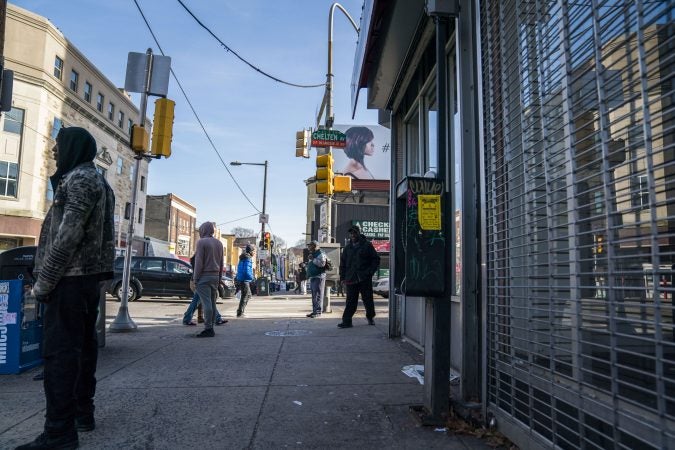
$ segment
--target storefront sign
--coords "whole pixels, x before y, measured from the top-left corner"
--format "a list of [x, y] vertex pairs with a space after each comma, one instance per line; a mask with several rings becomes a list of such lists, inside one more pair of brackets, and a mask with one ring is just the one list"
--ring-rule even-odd
[[370, 239], [389, 239], [389, 222], [381, 221], [352, 221], [352, 225], [355, 225], [359, 227], [361, 233]]

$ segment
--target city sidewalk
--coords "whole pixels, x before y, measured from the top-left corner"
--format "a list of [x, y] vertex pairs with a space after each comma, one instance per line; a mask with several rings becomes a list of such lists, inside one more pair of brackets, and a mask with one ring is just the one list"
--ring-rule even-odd
[[[143, 299], [130, 304], [130, 315], [138, 326], [137, 332], [109, 334], [99, 356], [95, 432], [80, 433], [81, 448], [168, 449], [319, 448], [490, 449], [484, 441], [469, 436], [455, 436], [443, 429], [419, 427], [409, 411], [409, 406], [423, 402], [423, 385], [401, 372], [403, 366], [422, 363], [422, 355], [408, 344], [387, 338], [387, 299], [377, 300], [376, 326], [368, 326], [360, 304], [352, 329], [337, 329], [345, 299], [334, 297], [333, 312], [316, 319], [304, 318], [311, 305], [310, 297], [287, 293], [277, 293], [270, 297], [253, 297], [247, 310], [247, 318], [234, 319], [236, 299], [223, 300], [217, 307], [230, 322], [215, 328], [216, 338], [198, 339], [193, 337], [202, 328], [182, 326], [181, 318], [188, 302], [170, 299]], [[10, 448], [33, 439], [41, 431], [44, 412], [42, 382], [31, 379], [42, 369], [35, 369], [22, 374], [0, 376], [0, 449]], [[107, 302], [107, 322], [114, 319], [120, 304], [111, 300]]]

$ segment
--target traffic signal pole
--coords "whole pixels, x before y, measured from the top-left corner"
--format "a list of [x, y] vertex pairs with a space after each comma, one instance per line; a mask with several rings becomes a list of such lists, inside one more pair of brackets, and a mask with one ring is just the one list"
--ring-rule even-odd
[[[335, 8], [339, 8], [349, 20], [358, 35], [359, 29], [356, 23], [343, 6], [338, 3], [333, 3], [330, 8], [328, 23], [328, 55], [327, 60], [326, 91], [324, 97], [326, 104], [325, 129], [331, 130], [334, 123], [333, 102], [333, 30], [334, 14]], [[331, 243], [332, 239], [332, 192], [326, 195], [326, 229], [323, 234], [323, 242]], [[323, 304], [323, 311], [327, 313], [332, 312], [331, 304], [330, 287], [326, 285], [325, 290]], [[323, 112], [323, 101], [322, 106], [316, 123], [320, 123], [320, 117]], [[326, 147], [327, 154], [332, 156], [332, 147]]]
[[[130, 269], [131, 263], [133, 239], [135, 228], [135, 215], [137, 204], [137, 196], [141, 165], [142, 154], [136, 152], [135, 159], [135, 168], [130, 211], [129, 222], [126, 239], [126, 248], [125, 250], [121, 294], [121, 303], [115, 320], [110, 324], [109, 329], [112, 332], [120, 332], [137, 330], [137, 326], [130, 316], [128, 309], [128, 299], [130, 279]], [[145, 86], [141, 96], [140, 113], [140, 124], [143, 128], [145, 124], [147, 106], [148, 94], [150, 87], [150, 82], [152, 71], [152, 51], [149, 47], [146, 52], [147, 62], [146, 61]]]

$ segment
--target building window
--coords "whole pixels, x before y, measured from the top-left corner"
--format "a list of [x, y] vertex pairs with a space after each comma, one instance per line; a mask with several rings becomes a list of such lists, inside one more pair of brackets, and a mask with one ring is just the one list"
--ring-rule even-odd
[[17, 192], [18, 168], [18, 164], [4, 161], [0, 161], [0, 196], [17, 197]]
[[56, 78], [60, 80], [62, 79], [63, 65], [63, 61], [59, 56], [55, 56], [54, 67], [54, 71], [53, 73]]
[[132, 119], [128, 119], [127, 124], [127, 130], [129, 135], [133, 134], [132, 133], [133, 123]]
[[78, 91], [78, 87], [79, 73], [74, 70], [71, 71], [70, 84], [70, 89], [76, 92]]
[[92, 87], [91, 83], [87, 82], [85, 82], [84, 87], [84, 100], [90, 103], [91, 101], [92, 91]]
[[53, 201], [54, 195], [54, 191], [51, 183], [50, 180], [47, 180], [46, 200], [49, 202]]
[[120, 157], [118, 157], [117, 162], [117, 168], [116, 173], [119, 175], [121, 175], [123, 171], [123, 159]]
[[125, 115], [123, 111], [119, 111], [118, 114], [118, 125], [121, 129], [123, 127]]
[[134, 180], [135, 168], [134, 164], [132, 162], [132, 165], [130, 167], [130, 181], [132, 181]]
[[107, 169], [97, 164], [96, 167], [97, 172], [101, 174], [104, 177], [102, 178], [106, 178], [107, 170]]
[[53, 124], [50, 136], [52, 140], [56, 140], [56, 138], [59, 132], [64, 125], [62, 119], [55, 117], [53, 121]]
[[115, 106], [111, 101], [108, 106], [108, 117], [110, 121], [114, 120], [114, 116]]
[[146, 179], [145, 176], [141, 176], [140, 181], [140, 190], [141, 192], [145, 192], [146, 183]]
[[641, 209], [645, 209], [649, 207], [649, 200], [648, 179], [648, 175], [640, 175], [632, 177], [631, 182], [631, 200], [632, 206]]
[[143, 223], [143, 208], [139, 208], [138, 215], [138, 223], [141, 224]]
[[99, 92], [97, 96], [97, 109], [99, 112], [103, 112], [104, 96], [104, 95]]
[[11, 108], [4, 116], [4, 120], [3, 131], [7, 132], [21, 135], [23, 126], [25, 111], [22, 109], [15, 108]]

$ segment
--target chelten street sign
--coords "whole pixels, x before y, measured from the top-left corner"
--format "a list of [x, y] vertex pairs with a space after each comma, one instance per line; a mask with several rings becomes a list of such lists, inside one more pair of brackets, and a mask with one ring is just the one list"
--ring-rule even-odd
[[311, 138], [311, 147], [335, 147], [342, 148], [346, 147], [346, 135], [340, 131], [336, 130], [329, 130], [321, 129], [313, 132]]

